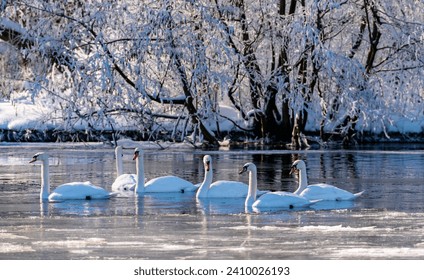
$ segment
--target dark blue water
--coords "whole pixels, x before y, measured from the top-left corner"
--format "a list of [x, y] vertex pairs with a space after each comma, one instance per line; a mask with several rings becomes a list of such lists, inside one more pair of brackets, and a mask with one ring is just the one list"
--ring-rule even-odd
[[[237, 174], [245, 162], [254, 162], [258, 169], [259, 189], [293, 191], [297, 188], [297, 178], [289, 173], [291, 163], [299, 158], [306, 161], [310, 183], [326, 182], [353, 192], [366, 191], [362, 197], [353, 202], [316, 204], [313, 208], [300, 211], [245, 212], [242, 199], [212, 200], [197, 201], [192, 193], [120, 197], [104, 201], [70, 201], [59, 203], [39, 203], [40, 165], [27, 163], [37, 151], [50, 151], [50, 174], [52, 188], [64, 182], [89, 180], [98, 185], [109, 189], [115, 177], [114, 149], [102, 145], [36, 144], [4, 145], [0, 147], [0, 259], [365, 259], [423, 259], [424, 252], [424, 148], [418, 145], [369, 147], [352, 150], [312, 150], [308, 151], [252, 150], [230, 150], [208, 151], [176, 148], [164, 150], [150, 148], [145, 151], [145, 171], [147, 179], [169, 174], [177, 175], [195, 183], [201, 182], [203, 178], [202, 158], [207, 152], [214, 159], [214, 180], [225, 179], [247, 182], [247, 176]], [[132, 150], [124, 150], [124, 168], [126, 172], [135, 172], [135, 165], [131, 158]]]

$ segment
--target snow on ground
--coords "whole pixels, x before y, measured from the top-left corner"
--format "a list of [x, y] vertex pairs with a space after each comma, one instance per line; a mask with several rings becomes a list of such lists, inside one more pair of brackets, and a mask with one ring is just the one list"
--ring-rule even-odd
[[[0, 130], [22, 131], [29, 130], [42, 130], [59, 128], [61, 124], [45, 119], [49, 112], [47, 108], [43, 107], [26, 102], [13, 103], [4, 100], [0, 100]], [[418, 134], [424, 132], [424, 116], [418, 115], [413, 118], [399, 116], [394, 114], [386, 119], [379, 122], [366, 123], [359, 119], [356, 128], [360, 131], [378, 135], [384, 133], [388, 137], [390, 133], [409, 134]], [[238, 113], [234, 108], [220, 104], [219, 109], [219, 114], [226, 117], [219, 117], [217, 121], [212, 121], [206, 124], [212, 129], [217, 129], [217, 123], [222, 131], [229, 131], [235, 129], [234, 123], [230, 122], [228, 119], [234, 120], [238, 125], [242, 126], [244, 122]], [[311, 115], [307, 127], [310, 131], [314, 130], [318, 131], [320, 122]], [[123, 122], [121, 128], [128, 127]], [[83, 124], [77, 128], [84, 130]], [[115, 129], [120, 130], [120, 127], [115, 127]]]
[[[0, 102], [0, 129], [18, 130], [33, 129], [38, 129], [55, 128], [53, 122], [47, 122], [45, 118], [47, 114], [47, 110], [36, 105], [28, 103], [12, 103], [4, 100]], [[219, 129], [226, 131], [233, 129], [234, 124], [227, 119], [232, 119], [238, 123], [242, 123], [240, 115], [236, 110], [228, 106], [223, 105], [219, 107], [219, 114], [225, 117], [218, 117]], [[217, 122], [212, 120], [210, 126], [213, 130], [217, 128]], [[82, 130], [86, 128], [81, 124], [78, 128]], [[128, 127], [123, 122], [120, 127]]]
[[17, 130], [15, 131], [30, 129], [43, 129], [47, 128], [42, 116], [42, 111], [36, 106], [31, 104], [21, 103], [17, 103], [13, 104], [7, 101], [0, 101], [0, 129], [11, 130]]
[[[369, 119], [368, 117], [359, 119], [356, 124], [357, 131], [378, 136], [386, 133], [386, 138], [389, 138], [389, 134], [415, 134], [424, 133], [424, 115], [422, 111], [416, 109], [416, 112], [410, 112], [409, 116], [403, 116], [399, 113], [393, 112], [391, 116], [379, 117], [375, 116], [375, 119]], [[319, 131], [322, 118], [313, 112], [308, 115], [308, 121], [306, 127], [306, 131]], [[343, 121], [343, 118], [332, 122], [326, 122], [324, 129], [327, 132], [331, 132], [336, 130], [338, 125]]]

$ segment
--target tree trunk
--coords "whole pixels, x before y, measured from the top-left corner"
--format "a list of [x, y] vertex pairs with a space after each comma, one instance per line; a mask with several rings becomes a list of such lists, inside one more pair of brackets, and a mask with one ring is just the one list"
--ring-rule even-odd
[[[294, 115], [289, 105], [288, 95], [290, 87], [290, 83], [289, 74], [290, 70], [287, 68], [288, 62], [288, 49], [290, 37], [286, 37], [284, 40], [283, 46], [281, 49], [278, 60], [278, 69], [280, 69], [279, 76], [280, 74], [283, 81], [284, 79], [284, 87], [282, 95], [281, 116], [282, 120], [280, 129], [282, 134], [280, 139], [286, 142], [290, 141], [292, 138], [292, 133], [293, 127], [295, 122]], [[280, 0], [279, 6], [279, 12], [280, 16], [286, 15], [286, 0]], [[288, 15], [294, 15], [296, 8], [296, 0], [291, 0], [289, 8]]]
[[[199, 124], [200, 130], [206, 141], [213, 145], [218, 145], [218, 142], [216, 138], [209, 129], [206, 128], [198, 116], [197, 110], [194, 104], [194, 99], [192, 94], [190, 90], [189, 82], [181, 61], [180, 56], [179, 58], [178, 52], [173, 52], [172, 54], [173, 60], [174, 58], [176, 68], [181, 80], [183, 91], [186, 97], [185, 104], [193, 124]], [[172, 49], [175, 50], [177, 49], [174, 42], [174, 38], [172, 38], [172, 34], [170, 34], [169, 42]]]
[[261, 73], [260, 68], [257, 62], [257, 59], [251, 44], [250, 39], [248, 28], [246, 15], [244, 9], [244, 0], [237, 0], [236, 5], [240, 10], [240, 16], [242, 37], [243, 47], [243, 61], [248, 75], [249, 81], [251, 100], [252, 106], [256, 109], [260, 109], [260, 98], [262, 94], [261, 76], [260, 73]]
[[[371, 73], [378, 49], [378, 45], [380, 40], [381, 34], [379, 27], [381, 23], [379, 15], [374, 3], [369, 3], [369, 0], [364, 0], [365, 4], [366, 20], [368, 28], [370, 45], [367, 57], [365, 69], [367, 74]], [[368, 10], [368, 6], [371, 13], [372, 18], [370, 18], [370, 14]]]

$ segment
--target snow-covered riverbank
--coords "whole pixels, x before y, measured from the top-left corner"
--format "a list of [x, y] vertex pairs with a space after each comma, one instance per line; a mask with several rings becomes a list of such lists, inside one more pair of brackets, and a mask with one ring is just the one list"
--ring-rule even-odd
[[[130, 138], [138, 140], [147, 140], [149, 136], [145, 133], [134, 129], [128, 129], [127, 124], [123, 123], [113, 129], [109, 127], [89, 127], [89, 125], [82, 123], [77, 123], [71, 128], [65, 128], [64, 123], [57, 119], [53, 120], [48, 118], [50, 112], [48, 108], [29, 103], [30, 102], [14, 103], [4, 100], [0, 102], [0, 141], [13, 142], [65, 142], [70, 141], [74, 142], [85, 141], [114, 141], [121, 137]], [[381, 123], [366, 127], [360, 122], [358, 122], [356, 129], [361, 132], [358, 141], [369, 142], [421, 142], [424, 138], [424, 116], [416, 116], [416, 118], [410, 118], [394, 115], [390, 117], [390, 121], [381, 120]], [[243, 133], [235, 127], [231, 127], [231, 123], [223, 118], [218, 127], [224, 127], [240, 137]], [[307, 128], [311, 135], [316, 135], [319, 130], [318, 121], [312, 118]], [[236, 114], [227, 113], [235, 123], [241, 123], [244, 121]], [[247, 139], [237, 139], [248, 143], [251, 140]], [[168, 140], [167, 135], [163, 135], [163, 140]], [[169, 135], [173, 132], [169, 130]]]

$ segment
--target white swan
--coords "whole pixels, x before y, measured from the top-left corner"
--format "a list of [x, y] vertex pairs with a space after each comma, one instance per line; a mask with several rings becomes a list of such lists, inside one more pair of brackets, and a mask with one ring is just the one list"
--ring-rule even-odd
[[204, 155], [203, 161], [205, 172], [204, 180], [197, 191], [196, 196], [198, 198], [242, 198], [246, 196], [248, 192], [248, 186], [244, 183], [235, 181], [231, 181], [221, 180], [212, 183], [213, 172], [212, 167], [212, 159], [210, 155]]
[[49, 171], [49, 157], [47, 153], [36, 153], [30, 162], [31, 163], [38, 161], [42, 161], [41, 178], [42, 176], [40, 198], [42, 201], [47, 200], [53, 202], [68, 200], [80, 200], [103, 199], [107, 199], [116, 194], [111, 193], [100, 187], [95, 186], [88, 182], [74, 182], [63, 184], [59, 186], [50, 194]]
[[305, 198], [289, 192], [284, 192], [280, 191], [274, 192], [268, 192], [262, 195], [256, 200], [257, 192], [257, 169], [254, 163], [246, 163], [242, 169], [239, 173], [241, 174], [249, 171], [249, 190], [245, 202], [245, 207], [249, 208], [251, 207], [256, 210], [264, 209], [277, 208], [285, 209], [302, 208], [306, 208], [318, 201], [311, 201]]
[[179, 177], [170, 175], [168, 176], [164, 176], [152, 179], [145, 184], [144, 165], [144, 159], [143, 152], [140, 148], [136, 148], [134, 154], [133, 160], [136, 160], [136, 171], [137, 169], [136, 177], [135, 194], [152, 193], [177, 192], [183, 193], [186, 192], [193, 192], [197, 190], [197, 187], [190, 182]]
[[308, 185], [307, 179], [306, 168], [305, 162], [301, 160], [297, 160], [292, 164], [290, 174], [291, 174], [297, 170], [299, 171], [299, 188], [293, 193], [301, 196], [311, 200], [329, 200], [336, 201], [353, 200], [362, 195], [364, 191], [354, 194], [347, 191], [328, 184], [320, 184]]
[[136, 183], [136, 174], [123, 174], [123, 163], [122, 158], [123, 154], [122, 150], [122, 146], [118, 145], [115, 149], [116, 167], [117, 173], [117, 177], [111, 187], [112, 191], [122, 193], [129, 193], [134, 191]]

